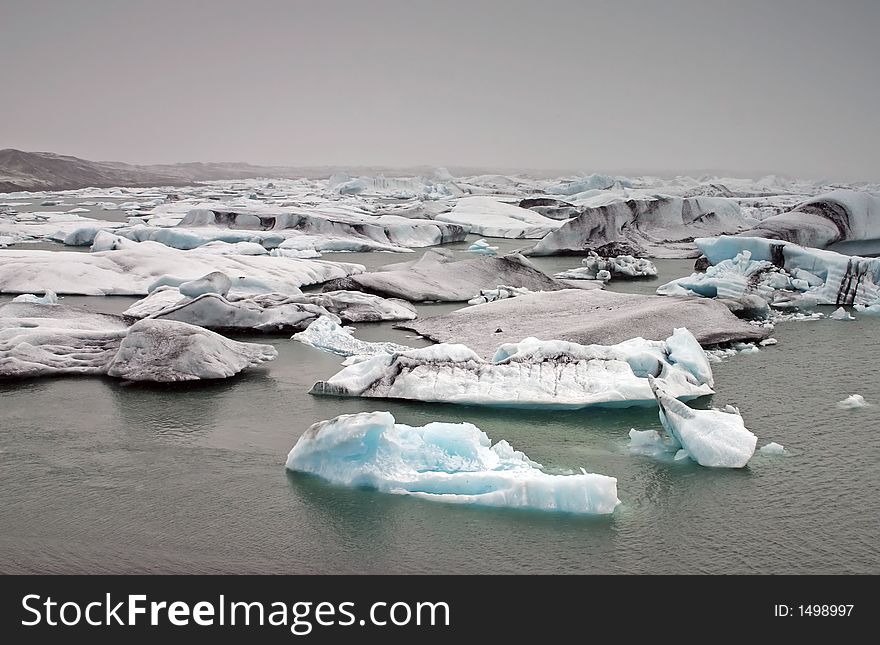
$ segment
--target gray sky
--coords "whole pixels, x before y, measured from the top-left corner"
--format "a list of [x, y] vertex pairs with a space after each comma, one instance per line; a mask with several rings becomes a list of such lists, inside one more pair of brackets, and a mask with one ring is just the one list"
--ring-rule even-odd
[[816, 178], [880, 180], [880, 36], [880, 1], [819, 1], [807, 0], [589, 1], [443, 1], [149, 0], [0, 0], [0, 147], [55, 151], [91, 159], [154, 162], [238, 160], [271, 164], [421, 164], [580, 169], [590, 171], [631, 169], [771, 171]]

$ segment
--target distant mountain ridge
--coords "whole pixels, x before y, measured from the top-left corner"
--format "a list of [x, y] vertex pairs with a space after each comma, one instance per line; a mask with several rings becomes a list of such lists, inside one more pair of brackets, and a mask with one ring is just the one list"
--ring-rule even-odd
[[[326, 179], [336, 172], [344, 172], [354, 175], [389, 173], [395, 176], [432, 176], [436, 168], [429, 166], [417, 166], [402, 168], [383, 166], [301, 166], [297, 167], [279, 166], [260, 166], [242, 162], [199, 162], [168, 164], [138, 165], [119, 162], [102, 161], [98, 162], [49, 152], [30, 152], [7, 148], [0, 151], [0, 192], [52, 190], [70, 190], [89, 187], [104, 188], [118, 186], [136, 187], [155, 186], [182, 186], [205, 181], [265, 178], [298, 179]], [[457, 167], [449, 169], [460, 175], [474, 175], [486, 173], [486, 169], [470, 167]], [[550, 177], [554, 171], [535, 171]]]

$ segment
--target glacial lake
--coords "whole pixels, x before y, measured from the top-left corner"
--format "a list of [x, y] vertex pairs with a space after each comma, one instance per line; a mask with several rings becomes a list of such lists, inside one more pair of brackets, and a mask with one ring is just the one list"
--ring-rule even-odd
[[[337, 372], [341, 359], [289, 340], [287, 335], [248, 337], [277, 347], [278, 360], [224, 381], [170, 386], [129, 385], [105, 378], [54, 378], [0, 383], [0, 572], [117, 573], [789, 573], [880, 573], [880, 382], [880, 319], [859, 315], [852, 323], [828, 320], [780, 323], [773, 334], [780, 344], [713, 364], [717, 395], [695, 402], [698, 407], [736, 405], [761, 445], [773, 441], [784, 444], [788, 456], [756, 455], [745, 470], [711, 470], [689, 462], [660, 461], [628, 452], [629, 429], [660, 429], [656, 408], [547, 412], [310, 396], [310, 385]], [[449, 505], [371, 491], [342, 488], [283, 469], [287, 452], [310, 424], [342, 413], [389, 409], [399, 422], [415, 425], [437, 420], [473, 422], [495, 440], [504, 439], [548, 468], [579, 468], [616, 477], [621, 504], [612, 516], [594, 517]], [[658, 284], [692, 272], [692, 260], [658, 260], [659, 278], [611, 285], [613, 289], [651, 294]], [[428, 343], [387, 324], [356, 325], [358, 338], [424, 345]], [[69, 297], [62, 301], [99, 311], [120, 312], [136, 299]], [[410, 260], [414, 255], [376, 254], [325, 254], [325, 258], [371, 265]], [[577, 257], [536, 258], [535, 263], [549, 272], [580, 265]], [[840, 410], [834, 404], [856, 392], [874, 405], [858, 410]], [[459, 305], [424, 305], [419, 315], [442, 313]], [[523, 242], [498, 240], [503, 251], [524, 246]]]

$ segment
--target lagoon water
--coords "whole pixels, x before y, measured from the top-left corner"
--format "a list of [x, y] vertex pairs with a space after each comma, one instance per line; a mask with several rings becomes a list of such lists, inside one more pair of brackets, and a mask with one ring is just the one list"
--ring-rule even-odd
[[[748, 468], [738, 471], [705, 469], [691, 462], [660, 461], [628, 453], [628, 430], [660, 428], [656, 408], [538, 412], [364, 399], [324, 398], [306, 394], [312, 384], [337, 372], [341, 359], [276, 335], [260, 338], [278, 348], [278, 360], [222, 382], [164, 386], [129, 385], [105, 378], [62, 378], [0, 383], [0, 572], [517, 573], [880, 573], [880, 382], [880, 319], [861, 316], [854, 322], [822, 321], [782, 323], [773, 334], [780, 344], [714, 364], [717, 394], [696, 405], [736, 405], [761, 444], [776, 440], [790, 453], [783, 457], [756, 454]], [[464, 507], [336, 486], [283, 469], [287, 452], [310, 424], [339, 414], [380, 409], [391, 411], [399, 422], [418, 425], [435, 420], [474, 422], [494, 440], [503, 438], [548, 468], [579, 468], [617, 477], [621, 505], [612, 516], [588, 518], [547, 513]], [[660, 260], [658, 279], [613, 284], [611, 288], [650, 294], [660, 283], [691, 272], [692, 261]], [[427, 343], [387, 324], [357, 326], [359, 338], [423, 345]], [[63, 301], [102, 311], [123, 311], [134, 298], [67, 298]], [[331, 253], [324, 258], [376, 264], [414, 259], [415, 255]], [[551, 272], [579, 265], [577, 257], [536, 259], [536, 264]], [[834, 404], [856, 392], [874, 405], [860, 410], [839, 410]], [[449, 311], [459, 305], [420, 305], [420, 316]], [[499, 241], [504, 251], [524, 245], [519, 241]]]

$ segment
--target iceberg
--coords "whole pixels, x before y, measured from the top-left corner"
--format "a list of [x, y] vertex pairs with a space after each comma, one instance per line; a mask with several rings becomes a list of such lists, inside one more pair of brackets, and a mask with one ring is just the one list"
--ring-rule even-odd
[[11, 302], [21, 303], [44, 304], [58, 304], [58, 298], [56, 294], [50, 290], [47, 290], [42, 297], [32, 294], [22, 294], [13, 298]]
[[[261, 294], [229, 299], [216, 293], [207, 292], [191, 298], [185, 296], [157, 311], [148, 314], [148, 318], [158, 320], [172, 320], [208, 328], [229, 331], [253, 331], [266, 332], [286, 330], [301, 330], [320, 317], [327, 316], [338, 319], [322, 307], [303, 301], [301, 297], [273, 293]], [[136, 304], [125, 313], [131, 315], [132, 309], [138, 312], [146, 310], [146, 306]], [[174, 287], [161, 287], [161, 293]]]
[[21, 303], [10, 303], [0, 306], [0, 378], [22, 378], [59, 375], [105, 375], [135, 381], [167, 382], [189, 380], [227, 378], [247, 368], [275, 358], [278, 352], [271, 346], [233, 341], [196, 326], [170, 321], [142, 320], [129, 327], [124, 317], [99, 314], [64, 305]]
[[232, 283], [229, 277], [225, 274], [216, 270], [199, 279], [184, 282], [179, 285], [178, 289], [181, 295], [190, 298], [194, 298], [206, 294], [215, 294], [221, 296], [226, 296], [231, 288]]
[[748, 462], [754, 453], [758, 438], [746, 428], [738, 411], [696, 410], [679, 401], [674, 389], [661, 377], [648, 376], [648, 380], [658, 403], [660, 421], [670, 438], [676, 442], [687, 452], [689, 457], [701, 465], [709, 467], [743, 468]]
[[335, 354], [346, 357], [357, 356], [372, 356], [378, 354], [391, 354], [409, 351], [414, 348], [388, 342], [371, 342], [363, 341], [354, 337], [349, 329], [341, 327], [336, 320], [327, 316], [321, 316], [309, 324], [304, 331], [294, 334], [291, 338], [304, 344]]
[[868, 404], [862, 395], [854, 394], [849, 396], [845, 399], [837, 403], [837, 407], [843, 409], [859, 409], [868, 406]]
[[532, 293], [529, 289], [513, 287], [503, 285], [499, 285], [496, 289], [484, 289], [476, 296], [468, 301], [468, 305], [475, 305]]
[[789, 242], [759, 238], [721, 236], [714, 238], [702, 238], [694, 241], [710, 263], [705, 272], [697, 272], [687, 277], [674, 280], [658, 288], [657, 293], [673, 295], [694, 295], [736, 299], [755, 294], [774, 306], [804, 306], [827, 305], [844, 306], [861, 305], [870, 306], [880, 303], [880, 258], [866, 258], [845, 255], [828, 250], [803, 247]]
[[880, 248], [880, 195], [861, 191], [847, 190], [836, 190], [829, 193], [805, 200], [789, 211], [765, 219], [741, 235], [790, 242], [802, 246], [821, 248], [837, 245], [843, 248], [859, 243], [860, 252], [877, 252]]
[[550, 291], [569, 288], [566, 284], [548, 276], [519, 254], [512, 254], [500, 257], [482, 257], [456, 261], [451, 251], [431, 249], [417, 261], [388, 265], [379, 270], [329, 282], [323, 287], [328, 290], [356, 290], [387, 297], [395, 297], [414, 302], [433, 301], [455, 302], [470, 300], [483, 289], [491, 289], [500, 284], [537, 291]]
[[653, 375], [663, 378], [675, 397], [694, 398], [713, 393], [710, 367], [705, 357], [699, 360], [700, 345], [687, 330], [680, 330], [672, 343], [635, 338], [613, 346], [583, 345], [561, 341], [542, 341], [532, 338], [500, 346], [491, 362], [483, 359], [466, 346], [443, 344], [391, 354], [379, 354], [346, 367], [327, 381], [315, 383], [311, 394], [418, 400], [422, 401], [521, 408], [577, 409], [595, 405], [618, 407], [652, 404], [655, 399], [646, 377]]
[[195, 250], [183, 252], [155, 242], [134, 243], [101, 231], [96, 239], [103, 246], [112, 245], [115, 249], [90, 253], [68, 251], [0, 250], [0, 293], [31, 293], [48, 289], [58, 294], [91, 295], [146, 295], [158, 280], [171, 274], [188, 277], [178, 279], [177, 284], [198, 278], [218, 270], [231, 278], [233, 289], [250, 292], [275, 291], [281, 293], [299, 293], [302, 286], [321, 283], [364, 271], [363, 265], [327, 261], [243, 255], [216, 255]]
[[556, 279], [593, 280], [600, 279], [606, 282], [612, 279], [627, 279], [656, 276], [657, 272], [656, 266], [648, 260], [643, 258], [636, 258], [630, 255], [620, 255], [607, 258], [603, 258], [591, 251], [588, 256], [581, 261], [583, 266], [555, 274]]
[[338, 316], [344, 321], [349, 323], [391, 321], [405, 321], [415, 319], [417, 315], [415, 307], [410, 303], [404, 300], [393, 298], [384, 298], [379, 296], [358, 291], [332, 290], [316, 294], [306, 294], [302, 297], [308, 302], [321, 307]]
[[472, 424], [435, 422], [419, 427], [398, 424], [390, 412], [371, 412], [340, 416], [311, 426], [298, 440], [287, 457], [286, 466], [288, 470], [316, 475], [332, 483], [352, 487], [366, 487], [389, 493], [410, 495], [428, 500], [440, 502], [585, 514], [611, 514], [619, 503], [616, 478], [583, 472], [579, 474], [547, 474], [539, 463], [535, 462], [503, 440], [493, 444], [487, 435]]
[[594, 290], [569, 289], [527, 294], [468, 307], [443, 315], [417, 319], [410, 323], [402, 323], [397, 327], [413, 331], [438, 343], [462, 343], [482, 356], [489, 357], [498, 345], [532, 336], [548, 340], [561, 340], [582, 344], [615, 344], [637, 336], [652, 340], [663, 340], [671, 336], [675, 327], [687, 327], [702, 345], [714, 345], [736, 341], [759, 341], [770, 335], [770, 330], [738, 319], [721, 303], [710, 299], [653, 296]]
[[697, 257], [697, 252], [689, 240], [698, 235], [713, 235], [736, 232], [746, 228], [746, 222], [736, 201], [719, 198], [697, 197], [686, 198], [658, 195], [636, 199], [611, 198], [608, 204], [584, 207], [579, 215], [545, 236], [529, 251], [527, 255], [584, 254], [593, 251], [602, 256], [629, 255], [644, 257]]
[[785, 456], [787, 453], [783, 445], [775, 442], [771, 442], [759, 448], [759, 452], [763, 454], [774, 456]]
[[533, 211], [511, 204], [507, 204], [486, 196], [461, 197], [450, 212], [437, 214], [434, 220], [454, 223], [469, 228], [472, 233], [488, 237], [521, 239], [526, 238], [541, 238], [561, 226], [563, 222], [545, 217]]
[[480, 239], [473, 243], [467, 250], [469, 252], [495, 256], [499, 247], [490, 245], [485, 239]]
[[829, 319], [844, 321], [850, 321], [855, 319], [847, 310], [842, 307], [840, 307], [827, 317], [831, 318]]

